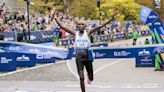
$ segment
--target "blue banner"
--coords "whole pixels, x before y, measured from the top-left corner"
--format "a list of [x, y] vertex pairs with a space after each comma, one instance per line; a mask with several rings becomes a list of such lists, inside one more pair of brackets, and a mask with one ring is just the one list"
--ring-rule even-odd
[[15, 71], [16, 69], [16, 61], [14, 60], [15, 54], [10, 52], [2, 52], [4, 53], [0, 53], [0, 72], [2, 72]]
[[14, 58], [16, 62], [17, 67], [32, 67], [36, 65], [36, 54], [32, 54], [22, 53], [14, 53], [16, 57]]
[[144, 6], [143, 5], [140, 16], [142, 18], [140, 18], [142, 22], [148, 25], [149, 25], [149, 27], [152, 32], [151, 35], [152, 33], [153, 43], [159, 44], [164, 43], [164, 30], [163, 32], [164, 29], [163, 24], [160, 18], [157, 14], [158, 13], [156, 13], [149, 8]]
[[61, 59], [66, 59], [68, 54], [68, 50], [66, 49], [57, 48], [53, 47], [52, 49], [52, 47], [44, 46], [33, 44], [22, 43], [12, 42], [0, 42], [0, 46], [3, 47], [4, 50], [18, 53], [24, 53], [35, 54], [39, 54], [48, 55], [49, 57], [53, 57]]

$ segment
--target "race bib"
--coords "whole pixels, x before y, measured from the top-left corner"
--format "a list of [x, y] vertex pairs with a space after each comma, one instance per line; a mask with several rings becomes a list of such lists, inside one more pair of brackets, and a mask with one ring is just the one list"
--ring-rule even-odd
[[87, 40], [77, 40], [77, 44], [76, 42], [78, 48], [87, 48], [88, 46], [88, 44]]

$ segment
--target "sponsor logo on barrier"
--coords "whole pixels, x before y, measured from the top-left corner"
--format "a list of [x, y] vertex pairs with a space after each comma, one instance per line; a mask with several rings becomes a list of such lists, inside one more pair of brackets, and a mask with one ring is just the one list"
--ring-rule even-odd
[[30, 61], [30, 58], [24, 55], [20, 56], [22, 57], [17, 57], [16, 60], [19, 61]]
[[58, 52], [52, 51], [47, 51], [43, 53], [46, 55], [48, 55], [52, 57], [53, 56], [61, 56], [62, 54]]
[[144, 49], [143, 51], [139, 51], [138, 56], [152, 55], [150, 53], [150, 51], [147, 51]]
[[9, 38], [4, 38], [4, 41], [14, 41], [14, 37], [7, 37]]
[[66, 45], [67, 45], [66, 41], [65, 41], [61, 44]]
[[41, 51], [37, 49], [30, 49], [29, 52], [33, 52], [38, 53]]
[[107, 54], [103, 53], [95, 52], [96, 53], [92, 52], [92, 54], [93, 58], [98, 57], [96, 58], [101, 58], [105, 56]]
[[36, 57], [36, 59], [51, 59], [52, 57], [52, 56], [41, 54], [37, 54]]
[[145, 57], [143, 58], [139, 60], [143, 62], [148, 62], [153, 61], [152, 58], [148, 57]]
[[10, 46], [9, 49], [10, 50], [15, 51], [19, 51], [20, 49], [20, 47], [16, 46], [18, 47], [14, 47]]
[[114, 56], [129, 56], [127, 55], [131, 54], [131, 52], [121, 51], [118, 52], [114, 51]]
[[48, 38], [52, 38], [54, 36], [52, 35], [44, 35], [42, 32], [42, 35], [43, 39]]
[[0, 61], [2, 64], [6, 64], [12, 61], [12, 59], [8, 59], [5, 57], [1, 57]]
[[35, 40], [37, 37], [33, 35], [30, 35], [30, 40]]

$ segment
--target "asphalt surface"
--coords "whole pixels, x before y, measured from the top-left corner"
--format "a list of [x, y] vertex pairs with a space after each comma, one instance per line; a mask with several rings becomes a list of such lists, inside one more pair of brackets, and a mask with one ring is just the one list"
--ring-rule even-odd
[[[164, 88], [164, 72], [162, 71], [154, 71], [155, 68], [136, 68], [135, 65], [135, 59], [98, 59], [93, 62], [94, 74], [94, 81], [89, 85], [85, 79], [86, 88], [86, 92], [163, 92]], [[18, 71], [10, 73], [6, 73], [0, 74], [0, 92], [81, 92], [79, 82], [75, 61], [73, 58], [72, 60], [68, 61], [59, 61], [55, 64], [53, 63], [45, 65], [38, 65], [37, 67], [33, 68], [18, 69]], [[122, 45], [128, 43], [130, 44], [132, 40], [127, 40], [129, 41], [125, 41], [115, 42], [110, 45], [111, 47], [115, 45], [116, 46]], [[85, 71], [85, 77], [87, 80], [87, 75]], [[145, 38], [140, 38], [139, 41], [143, 40]]]
[[[91, 85], [88, 85], [86, 81], [86, 86], [87, 92], [140, 92], [163, 92], [164, 88], [164, 72], [162, 72], [154, 71], [154, 68], [135, 68], [135, 60], [133, 59], [103, 59], [99, 60], [95, 60], [93, 63], [94, 69], [94, 80]], [[65, 62], [58, 64], [51, 64], [43, 67], [30, 70], [27, 70], [16, 73], [9, 75], [1, 76], [0, 79], [0, 92], [80, 92], [80, 88], [79, 81], [78, 81], [76, 68], [74, 59], [73, 60], [69, 62]], [[70, 66], [71, 70], [68, 70]]]

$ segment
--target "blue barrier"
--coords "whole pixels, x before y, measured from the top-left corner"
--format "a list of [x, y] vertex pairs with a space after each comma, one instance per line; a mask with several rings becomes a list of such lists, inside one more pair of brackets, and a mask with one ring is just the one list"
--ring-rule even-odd
[[140, 52], [145, 50], [151, 52], [149, 53], [153, 53], [153, 51], [155, 47], [138, 47], [134, 48], [134, 47], [129, 48], [131, 47], [127, 48], [128, 47], [122, 48], [108, 48], [104, 47], [106, 48], [90, 48], [89, 57], [91, 59], [96, 58], [94, 59], [107, 58], [135, 58]]
[[36, 65], [36, 54], [32, 54], [22, 53], [14, 53], [16, 57], [15, 58], [16, 63], [17, 67], [32, 67]]
[[136, 58], [136, 67], [153, 67], [155, 66], [154, 59], [153, 55], [152, 54], [154, 50], [157, 47], [155, 46], [146, 46], [142, 47], [130, 47], [126, 48], [128, 47], [122, 48], [90, 48], [89, 53], [88, 59], [89, 58], [91, 60], [95, 59], [108, 58]]
[[[95, 42], [107, 42], [112, 39], [111, 38], [109, 35], [108, 35], [104, 35], [100, 36], [95, 36]], [[60, 44], [59, 46], [67, 46], [75, 44], [74, 43], [74, 39], [62, 39], [64, 40], [59, 40]], [[119, 33], [121, 34], [116, 34], [114, 35], [114, 39], [119, 39], [117, 40], [121, 39], [124, 39], [125, 38], [125, 34]], [[140, 35], [143, 36], [150, 35], [151, 33], [151, 31], [142, 31], [138, 33], [142, 34]], [[128, 33], [128, 35], [131, 35], [131, 33]]]
[[15, 71], [16, 69], [16, 61], [14, 60], [15, 54], [11, 52], [2, 52], [4, 53], [0, 53], [0, 72], [2, 72]]
[[155, 57], [151, 55], [147, 55], [145, 56], [140, 56], [136, 57], [136, 67], [155, 67]]

